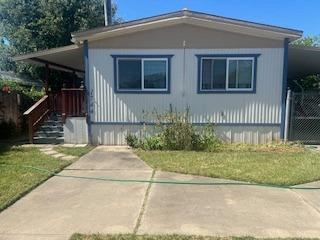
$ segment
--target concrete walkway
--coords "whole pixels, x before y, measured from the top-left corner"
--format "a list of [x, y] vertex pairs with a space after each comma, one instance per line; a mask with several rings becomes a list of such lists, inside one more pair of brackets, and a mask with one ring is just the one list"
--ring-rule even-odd
[[[250, 235], [257, 237], [320, 237], [320, 191], [297, 191], [278, 189], [238, 186], [203, 186], [181, 185], [168, 185], [141, 183], [123, 183], [69, 178], [53, 177], [0, 214], [0, 239], [26, 239], [30, 240], [51, 239], [57, 240], [68, 239], [73, 232], [90, 233], [127, 233], [150, 234], [170, 234], [174, 233], [203, 235], [236, 236]], [[132, 179], [148, 179], [152, 177], [153, 171], [125, 147], [98, 147], [67, 168], [60, 174], [75, 176], [110, 177]], [[154, 178], [160, 180], [204, 180], [208, 182], [208, 178], [164, 172], [156, 172]], [[320, 186], [320, 182], [311, 185]], [[217, 179], [209, 179], [215, 181], [222, 181]]]
[[[116, 183], [70, 178], [53, 177], [18, 201], [12, 206], [0, 213], [0, 239], [29, 240], [53, 240], [68, 239], [72, 233], [76, 232], [107, 233], [124, 233], [133, 232], [136, 224], [148, 185], [145, 183], [138, 184], [132, 183]], [[86, 155], [70, 166], [65, 170], [60, 173], [64, 175], [101, 177], [106, 176], [118, 178], [133, 178], [150, 179], [153, 170], [147, 166], [129, 150], [125, 148], [118, 148], [98, 147]]]

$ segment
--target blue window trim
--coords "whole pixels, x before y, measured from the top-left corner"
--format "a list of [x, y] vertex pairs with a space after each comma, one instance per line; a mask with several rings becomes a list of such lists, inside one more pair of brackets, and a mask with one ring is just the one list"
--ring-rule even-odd
[[[197, 93], [200, 94], [224, 93], [237, 94], [241, 94], [245, 93], [248, 94], [252, 94], [256, 93], [257, 81], [257, 73], [258, 57], [262, 54], [198, 54], [194, 55], [198, 58], [198, 66]], [[202, 58], [207, 58], [205, 57], [212, 58], [250, 58], [254, 58], [254, 73], [253, 84], [253, 88], [249, 90], [230, 90], [224, 89], [218, 90], [220, 89], [212, 90], [201, 90], [201, 62]]]
[[[209, 124], [213, 124], [217, 126], [252, 126], [252, 127], [256, 126], [260, 126], [264, 127], [268, 126], [270, 127], [274, 126], [275, 127], [279, 127], [280, 125], [280, 123], [213, 123], [207, 122], [209, 123], [192, 123], [193, 125], [200, 126], [204, 126]], [[97, 125], [119, 125], [128, 126], [126, 125], [133, 126], [138, 126], [145, 125], [154, 126], [158, 124], [154, 122], [145, 122], [141, 121], [139, 122], [92, 122], [92, 124]]]
[[[138, 94], [170, 94], [171, 90], [171, 58], [175, 55], [110, 55], [113, 59], [114, 69], [114, 91], [115, 93]], [[119, 59], [120, 58], [166, 58], [168, 62], [168, 82], [167, 80], [168, 85], [166, 90], [151, 90], [147, 91], [139, 90], [119, 90], [118, 87], [117, 70], [118, 72], [117, 59]]]
[[282, 87], [281, 106], [281, 119], [280, 134], [280, 138], [283, 139], [284, 139], [285, 126], [285, 120], [286, 104], [287, 86], [288, 59], [288, 52], [289, 44], [289, 40], [290, 39], [286, 38], [284, 40], [284, 47], [283, 45], [284, 50], [283, 67], [283, 74]]

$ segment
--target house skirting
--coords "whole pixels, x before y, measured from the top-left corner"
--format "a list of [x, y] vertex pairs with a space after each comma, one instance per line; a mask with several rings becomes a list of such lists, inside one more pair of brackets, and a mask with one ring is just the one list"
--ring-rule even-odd
[[[280, 124], [233, 124], [223, 124], [221, 125], [216, 125], [215, 128], [216, 134], [224, 140], [230, 142], [240, 142], [256, 144], [266, 143], [281, 139], [280, 138]], [[92, 144], [115, 145], [126, 145], [125, 138], [129, 132], [134, 134], [141, 135], [149, 134], [155, 131], [154, 125], [129, 124], [113, 123], [92, 123]], [[200, 126], [202, 125], [198, 124]]]
[[87, 122], [85, 117], [68, 117], [65, 122], [63, 127], [64, 129], [64, 143], [81, 144], [88, 143], [88, 127]]

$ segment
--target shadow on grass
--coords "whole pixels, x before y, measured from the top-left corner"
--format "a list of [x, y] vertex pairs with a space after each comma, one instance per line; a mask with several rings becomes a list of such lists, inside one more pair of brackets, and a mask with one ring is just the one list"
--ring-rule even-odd
[[2, 155], [11, 150], [12, 146], [12, 144], [6, 143], [0, 143], [0, 155]]

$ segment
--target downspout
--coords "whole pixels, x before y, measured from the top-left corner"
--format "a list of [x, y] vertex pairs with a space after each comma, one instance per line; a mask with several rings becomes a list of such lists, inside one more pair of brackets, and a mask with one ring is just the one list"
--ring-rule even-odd
[[86, 92], [85, 90], [87, 104], [86, 105], [87, 111], [87, 115], [88, 133], [88, 143], [91, 144], [92, 144], [92, 133], [91, 114], [91, 96], [90, 92], [91, 92], [90, 86], [89, 69], [89, 55], [88, 42], [86, 39], [83, 43], [83, 55], [84, 59], [85, 75], [85, 86]]
[[287, 87], [287, 82], [288, 64], [288, 54], [289, 42], [289, 38], [285, 38], [284, 41], [284, 48], [283, 67], [283, 74], [282, 89], [281, 108], [281, 119], [280, 134], [280, 138], [283, 139], [284, 139], [285, 135], [285, 124], [286, 118], [285, 120], [286, 114], [286, 105]]

